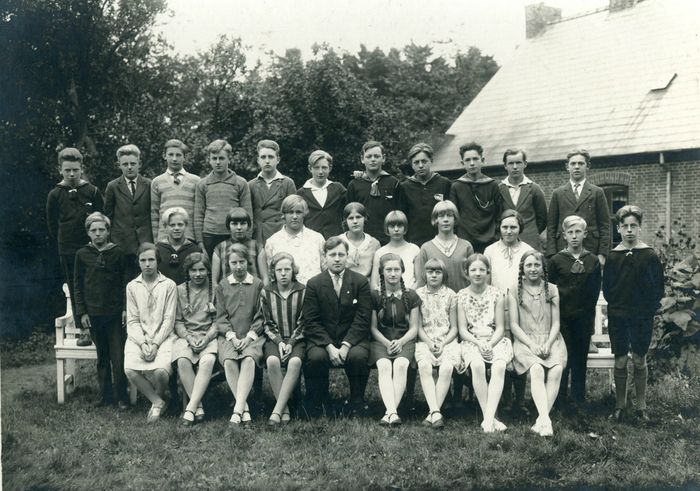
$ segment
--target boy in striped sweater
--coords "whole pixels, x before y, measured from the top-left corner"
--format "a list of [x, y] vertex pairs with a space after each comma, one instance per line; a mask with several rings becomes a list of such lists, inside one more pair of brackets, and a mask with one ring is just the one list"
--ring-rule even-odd
[[[179, 140], [171, 139], [166, 142], [163, 157], [168, 165], [166, 171], [152, 180], [151, 187], [151, 220], [153, 235], [156, 242], [162, 242], [167, 240], [167, 235], [161, 221], [162, 213], [169, 208], [178, 207], [184, 208], [190, 217], [194, 216], [195, 194], [195, 186], [201, 180], [199, 176], [186, 172], [183, 167], [189, 147]], [[195, 237], [192, 224], [189, 223], [185, 233], [186, 238], [194, 241]]]

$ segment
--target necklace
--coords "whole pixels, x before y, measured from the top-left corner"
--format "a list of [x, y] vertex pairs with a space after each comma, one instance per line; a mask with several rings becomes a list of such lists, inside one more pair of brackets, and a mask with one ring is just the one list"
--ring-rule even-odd
[[534, 293], [530, 290], [523, 284], [523, 288], [525, 292], [533, 298], [538, 299], [542, 293], [541, 287], [539, 286], [537, 287], [537, 291], [538, 292]]
[[451, 255], [457, 243], [457, 237], [455, 236], [448, 242], [443, 241], [436, 236], [434, 239], [434, 243], [443, 254], [447, 256]]

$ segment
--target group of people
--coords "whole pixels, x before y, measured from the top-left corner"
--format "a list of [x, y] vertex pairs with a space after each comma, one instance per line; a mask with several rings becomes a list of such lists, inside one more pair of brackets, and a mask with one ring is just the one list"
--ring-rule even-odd
[[260, 173], [248, 182], [229, 168], [233, 148], [224, 140], [214, 140], [205, 150], [212, 170], [204, 179], [184, 171], [187, 148], [180, 140], [168, 140], [163, 151], [168, 170], [151, 181], [140, 174], [140, 150], [133, 144], [118, 148], [117, 159], [122, 175], [109, 183], [104, 194], [82, 179], [82, 154], [72, 147], [59, 151], [58, 162], [63, 179], [47, 197], [47, 219], [51, 236], [55, 237], [76, 320], [88, 333], [77, 341], [82, 345], [96, 344], [101, 403], [127, 408], [127, 378], [151, 401], [148, 422], [159, 420], [175, 369], [189, 400], [181, 419], [188, 426], [206, 418], [202, 401], [217, 363], [221, 365], [235, 401], [230, 423], [237, 426], [251, 422], [248, 398], [260, 367], [265, 366], [276, 401], [267, 424], [277, 425], [290, 421], [290, 402], [303, 372], [306, 411], [312, 418], [329, 409], [329, 368], [344, 367], [351, 391], [342, 411], [350, 413], [362, 412], [370, 367], [377, 368], [379, 391], [386, 410], [380, 422], [390, 426], [401, 424], [399, 406], [416, 370], [430, 411], [422, 424], [438, 428], [444, 425], [441, 411], [455, 373], [469, 373], [483, 417], [483, 432], [505, 431], [506, 425], [496, 417], [502, 397], [522, 405], [528, 376], [538, 416], [532, 430], [545, 437], [553, 434], [550, 412], [557, 397], [566, 398], [571, 377], [571, 398], [575, 408], [584, 402], [587, 358], [601, 285], [608, 304], [610, 342], [615, 356], [616, 420], [625, 416], [628, 352], [632, 352], [638, 416], [646, 420], [646, 353], [650, 343], [653, 317], [663, 293], [663, 271], [655, 251], [641, 241], [642, 211], [636, 206], [624, 206], [615, 215], [622, 242], [610, 252], [609, 211], [603, 191], [585, 179], [591, 156], [580, 148], [566, 156], [569, 181], [555, 190], [548, 207], [541, 188], [525, 176], [526, 154], [522, 149], [507, 150], [502, 158], [508, 176], [499, 182], [483, 174], [483, 149], [476, 143], [463, 144], [459, 153], [466, 173], [454, 182], [432, 171], [433, 148], [421, 142], [407, 152], [414, 174], [401, 182], [382, 169], [386, 153], [380, 142], [368, 141], [361, 150], [362, 172], [355, 173], [347, 188], [329, 179], [334, 159], [322, 149], [312, 152], [307, 162], [311, 178], [300, 188], [278, 170], [281, 150], [276, 142], [262, 139], [257, 146]]

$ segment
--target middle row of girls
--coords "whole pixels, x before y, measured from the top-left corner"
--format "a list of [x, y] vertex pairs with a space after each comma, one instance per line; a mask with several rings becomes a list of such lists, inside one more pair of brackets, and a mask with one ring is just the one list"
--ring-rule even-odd
[[[532, 429], [543, 436], [553, 434], [549, 413], [557, 395], [567, 353], [559, 331], [559, 304], [556, 286], [548, 284], [543, 257], [517, 238], [524, 225], [518, 213], [508, 209], [500, 219], [501, 240], [486, 249], [485, 255], [474, 254], [470, 243], [453, 234], [458, 211], [451, 201], [438, 202], [430, 219], [438, 234], [420, 248], [404, 240], [408, 221], [401, 211], [389, 212], [383, 225], [390, 242], [384, 247], [363, 231], [367, 216], [361, 203], [350, 203], [343, 211], [347, 232], [328, 241], [302, 225], [308, 209], [304, 200], [292, 194], [281, 205], [285, 226], [270, 238], [258, 256], [244, 238], [249, 219], [241, 208], [232, 210], [226, 220], [232, 239], [215, 248], [211, 274], [206, 256], [195, 251], [181, 264], [187, 280], [178, 287], [178, 308], [172, 357], [190, 401], [182, 417], [187, 425], [204, 418], [202, 401], [217, 354], [236, 401], [230, 423], [243, 425], [251, 420], [247, 402], [257, 366], [265, 360], [276, 403], [268, 421], [272, 426], [290, 420], [288, 403], [304, 367], [308, 397], [313, 404], [323, 404], [327, 393], [327, 367], [319, 398], [317, 365], [306, 359], [319, 335], [307, 336], [303, 312], [315, 311], [308, 303], [319, 300], [319, 294], [305, 296], [305, 284], [315, 275], [331, 275], [340, 312], [349, 312], [348, 326], [355, 331], [355, 340], [343, 333], [326, 332], [327, 365], [345, 366], [350, 382], [352, 403], [363, 399], [368, 367], [377, 365], [380, 394], [387, 410], [380, 423], [393, 426], [401, 423], [397, 408], [405, 392], [408, 369], [415, 359], [429, 412], [423, 424], [437, 428], [445, 425], [440, 410], [449, 389], [453, 370], [471, 372], [475, 394], [483, 414], [482, 428], [486, 433], [507, 429], [496, 417], [507, 369], [530, 375], [533, 399], [540, 415]], [[372, 295], [353, 295], [345, 309], [343, 273], [349, 270], [368, 279]], [[328, 254], [344, 252], [341, 266], [333, 266]], [[174, 214], [163, 214], [166, 232]], [[179, 210], [179, 220], [187, 221], [186, 212]], [[265, 286], [256, 273], [267, 281]]]

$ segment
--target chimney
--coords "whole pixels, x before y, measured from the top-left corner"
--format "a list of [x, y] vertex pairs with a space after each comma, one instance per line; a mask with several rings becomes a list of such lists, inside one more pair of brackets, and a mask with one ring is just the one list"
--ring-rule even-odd
[[[526, 19], [526, 38], [531, 38], [537, 36], [543, 32], [548, 24], [561, 20], [561, 9], [548, 6], [541, 2], [542, 3], [528, 5], [525, 7]], [[611, 4], [616, 0], [610, 0]]]
[[639, 0], [609, 0], [609, 11], [610, 13], [621, 11], [634, 6]]

